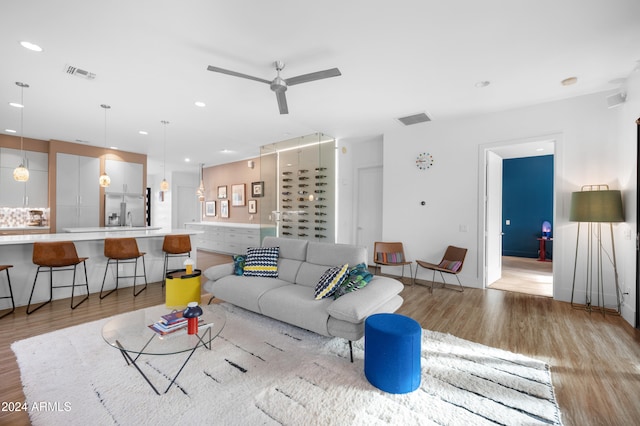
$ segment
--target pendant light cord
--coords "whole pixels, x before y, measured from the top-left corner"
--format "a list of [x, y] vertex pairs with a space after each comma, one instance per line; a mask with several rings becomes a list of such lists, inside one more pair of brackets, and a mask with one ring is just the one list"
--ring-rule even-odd
[[164, 126], [164, 134], [163, 153], [163, 179], [166, 180], [166, 125], [170, 123], [169, 122], [163, 119], [162, 123]]

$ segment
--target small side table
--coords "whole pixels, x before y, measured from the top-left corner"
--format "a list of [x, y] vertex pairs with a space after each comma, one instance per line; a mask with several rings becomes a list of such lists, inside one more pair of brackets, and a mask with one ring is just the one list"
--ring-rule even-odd
[[421, 378], [421, 326], [416, 321], [409, 317], [391, 313], [380, 313], [369, 316], [365, 321], [365, 347], [364, 370], [367, 379], [374, 387], [389, 393], [399, 394], [408, 393], [415, 390], [420, 386]]
[[546, 242], [551, 240], [552, 242], [553, 238], [537, 238], [539, 242], [539, 256], [538, 261], [542, 261], [543, 262], [547, 261], [551, 261], [551, 259], [547, 259], [546, 256]]

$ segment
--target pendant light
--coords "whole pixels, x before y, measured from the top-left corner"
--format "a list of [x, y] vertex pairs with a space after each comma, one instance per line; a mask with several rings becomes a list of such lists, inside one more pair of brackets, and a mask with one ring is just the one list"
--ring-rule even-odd
[[199, 169], [200, 185], [196, 192], [199, 201], [204, 201], [205, 199], [205, 190], [203, 180], [203, 168], [204, 164], [200, 162], [199, 167]]
[[[105, 168], [103, 172], [100, 176], [99, 181], [100, 186], [104, 188], [109, 187], [111, 181], [110, 177], [106, 174], [106, 160], [105, 162]], [[104, 110], [105, 115], [104, 122], [104, 146], [106, 151], [107, 145], [107, 110], [111, 108], [110, 106], [105, 104], [100, 105]]]
[[24, 165], [23, 137], [23, 114], [24, 110], [23, 93], [25, 88], [29, 88], [28, 84], [20, 82], [14, 83], [21, 88], [20, 117], [20, 136], [21, 158], [21, 162], [18, 167], [15, 168], [13, 172], [13, 177], [15, 181], [21, 182], [25, 182], [29, 180], [29, 171]]
[[161, 191], [166, 192], [169, 190], [169, 184], [167, 180], [166, 179], [166, 126], [170, 122], [163, 120], [161, 122], [164, 126], [164, 144], [163, 163], [164, 161], [163, 170], [163, 179], [160, 185], [160, 187]]

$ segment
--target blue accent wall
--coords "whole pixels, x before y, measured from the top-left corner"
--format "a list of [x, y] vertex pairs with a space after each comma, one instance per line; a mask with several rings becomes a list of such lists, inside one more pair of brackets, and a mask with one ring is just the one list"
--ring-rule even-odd
[[[554, 232], [553, 223], [553, 155], [521, 158], [503, 160], [503, 206], [502, 213], [503, 221], [502, 226], [503, 234], [503, 255], [510, 256], [538, 258], [539, 242], [537, 238], [541, 237], [542, 224], [545, 220], [551, 223], [552, 237]], [[552, 242], [546, 242], [546, 258], [552, 258]], [[506, 220], [510, 220], [510, 225], [506, 225]]]

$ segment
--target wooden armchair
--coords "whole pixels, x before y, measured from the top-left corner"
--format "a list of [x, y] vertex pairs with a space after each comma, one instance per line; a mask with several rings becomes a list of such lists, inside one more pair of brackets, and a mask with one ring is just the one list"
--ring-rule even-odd
[[405, 256], [402, 242], [374, 242], [374, 255], [375, 273], [378, 274], [382, 266], [402, 266], [401, 282], [404, 277], [404, 266], [409, 264], [410, 270], [410, 280], [413, 274], [412, 267], [412, 261], [407, 261]]
[[436, 270], [440, 273], [442, 280], [443, 288], [445, 288], [446, 282], [443, 273], [454, 275], [456, 278], [460, 287], [460, 292], [465, 291], [458, 277], [458, 275], [462, 270], [467, 251], [467, 249], [453, 246], [448, 246], [440, 263], [435, 264], [424, 261], [418, 260], [414, 281], [416, 280], [419, 267], [424, 267], [422, 268], [433, 270], [433, 275], [431, 285], [431, 291], [433, 292]]

